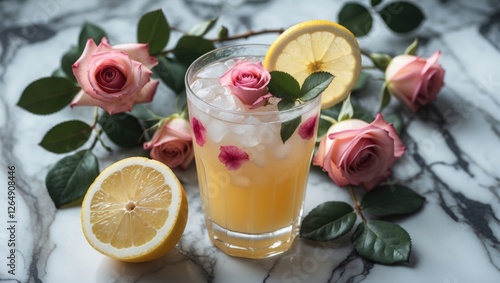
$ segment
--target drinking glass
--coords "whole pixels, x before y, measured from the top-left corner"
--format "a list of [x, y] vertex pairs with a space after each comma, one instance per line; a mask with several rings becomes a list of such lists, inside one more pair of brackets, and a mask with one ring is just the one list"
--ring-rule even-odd
[[[228, 93], [228, 89], [219, 85], [219, 77], [237, 60], [263, 61], [268, 45], [237, 45], [214, 50], [200, 57], [188, 68], [185, 79], [189, 114], [193, 135], [193, 144], [201, 199], [209, 237], [214, 245], [229, 255], [247, 258], [263, 258], [282, 253], [289, 249], [294, 242], [300, 226], [310, 165], [315, 143], [320, 106], [320, 96], [312, 100], [299, 104], [288, 110], [280, 111], [273, 105], [250, 110], [238, 104], [237, 97]], [[283, 142], [280, 133], [281, 125], [298, 117], [301, 122], [289, 139]], [[308, 126], [313, 133], [306, 137], [300, 132]]]

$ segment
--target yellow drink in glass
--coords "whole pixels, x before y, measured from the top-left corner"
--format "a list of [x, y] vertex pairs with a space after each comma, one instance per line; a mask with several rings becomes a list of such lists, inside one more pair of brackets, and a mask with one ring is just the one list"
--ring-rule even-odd
[[[270, 100], [271, 104], [254, 109], [248, 109], [226, 88], [219, 85], [219, 77], [237, 60], [246, 60], [255, 61], [262, 60], [269, 46], [263, 45], [242, 45], [218, 49], [203, 56], [192, 64], [186, 75], [187, 94], [190, 119], [193, 130], [196, 164], [204, 213], [209, 236], [213, 244], [229, 255], [251, 258], [263, 258], [284, 252], [291, 246], [298, 232], [300, 224], [310, 164], [315, 142], [320, 105], [320, 97], [281, 112], [276, 107], [277, 100]], [[281, 125], [298, 117], [301, 119], [300, 125], [284, 144], [280, 134]], [[241, 157], [242, 161], [234, 168], [221, 161], [222, 154], [229, 154], [229, 161], [234, 156]], [[307, 138], [300, 134], [303, 129], [310, 132]]]

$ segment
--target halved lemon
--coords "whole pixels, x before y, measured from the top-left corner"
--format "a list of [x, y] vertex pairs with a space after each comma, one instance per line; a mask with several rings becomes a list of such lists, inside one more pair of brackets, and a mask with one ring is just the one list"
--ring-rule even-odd
[[122, 261], [133, 262], [142, 262], [156, 259], [164, 255], [174, 247], [180, 239], [186, 226], [188, 215], [188, 208], [187, 199], [183, 188], [176, 176], [167, 166], [160, 162], [142, 157], [131, 157], [119, 161], [111, 165], [101, 172], [89, 188], [83, 200], [81, 214], [82, 229], [85, 236], [90, 245], [102, 254]]
[[357, 39], [348, 29], [337, 23], [325, 20], [312, 20], [299, 23], [285, 30], [271, 45], [264, 59], [264, 67], [269, 71], [277, 70], [290, 73], [301, 85], [310, 73], [321, 71], [327, 71], [335, 76], [332, 82], [322, 95], [321, 105], [323, 109], [329, 108], [342, 101], [347, 97], [358, 80], [361, 69], [361, 57], [359, 45]]

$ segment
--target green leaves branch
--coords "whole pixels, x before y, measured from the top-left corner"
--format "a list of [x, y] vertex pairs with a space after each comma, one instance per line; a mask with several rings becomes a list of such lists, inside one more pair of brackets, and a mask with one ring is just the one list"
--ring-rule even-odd
[[389, 29], [396, 33], [401, 34], [408, 33], [418, 28], [426, 17], [418, 6], [408, 1], [392, 1], [384, 5], [383, 0], [371, 0], [369, 6], [355, 2], [348, 2], [342, 7], [338, 14], [338, 22], [350, 30], [356, 37], [367, 36], [372, 29], [374, 20], [374, 16], [379, 16]]
[[304, 218], [300, 231], [300, 237], [310, 240], [320, 242], [332, 241], [345, 235], [353, 229], [359, 216], [361, 220], [351, 237], [351, 241], [358, 254], [367, 259], [382, 264], [395, 264], [409, 261], [411, 250], [411, 239], [409, 235], [401, 226], [384, 220], [388, 217], [407, 215], [418, 211], [423, 205], [425, 198], [406, 187], [401, 185], [392, 185], [386, 184], [375, 188], [365, 194], [359, 203], [353, 188], [348, 187], [354, 204], [354, 208], [346, 202], [332, 201], [326, 202], [316, 207]]

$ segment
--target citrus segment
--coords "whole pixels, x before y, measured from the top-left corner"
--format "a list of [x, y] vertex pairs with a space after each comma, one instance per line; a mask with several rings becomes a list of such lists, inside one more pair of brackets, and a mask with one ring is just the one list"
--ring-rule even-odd
[[157, 161], [139, 157], [130, 157], [117, 162], [105, 169], [96, 179], [87, 192], [82, 204], [81, 218], [84, 235], [90, 244], [98, 251], [106, 255], [123, 261], [138, 262], [153, 260], [164, 255], [174, 247], [181, 237], [187, 222], [188, 209], [186, 196], [182, 186], [173, 172], [165, 165]]
[[323, 20], [311, 20], [294, 25], [283, 32], [271, 45], [264, 60], [264, 67], [269, 71], [277, 70], [286, 72], [293, 76], [301, 85], [312, 72], [325, 71], [334, 75], [334, 79], [328, 88], [323, 92], [321, 104], [323, 109], [329, 108], [345, 99], [358, 80], [361, 69], [361, 56], [358, 42], [354, 35], [344, 27], [334, 22]]

